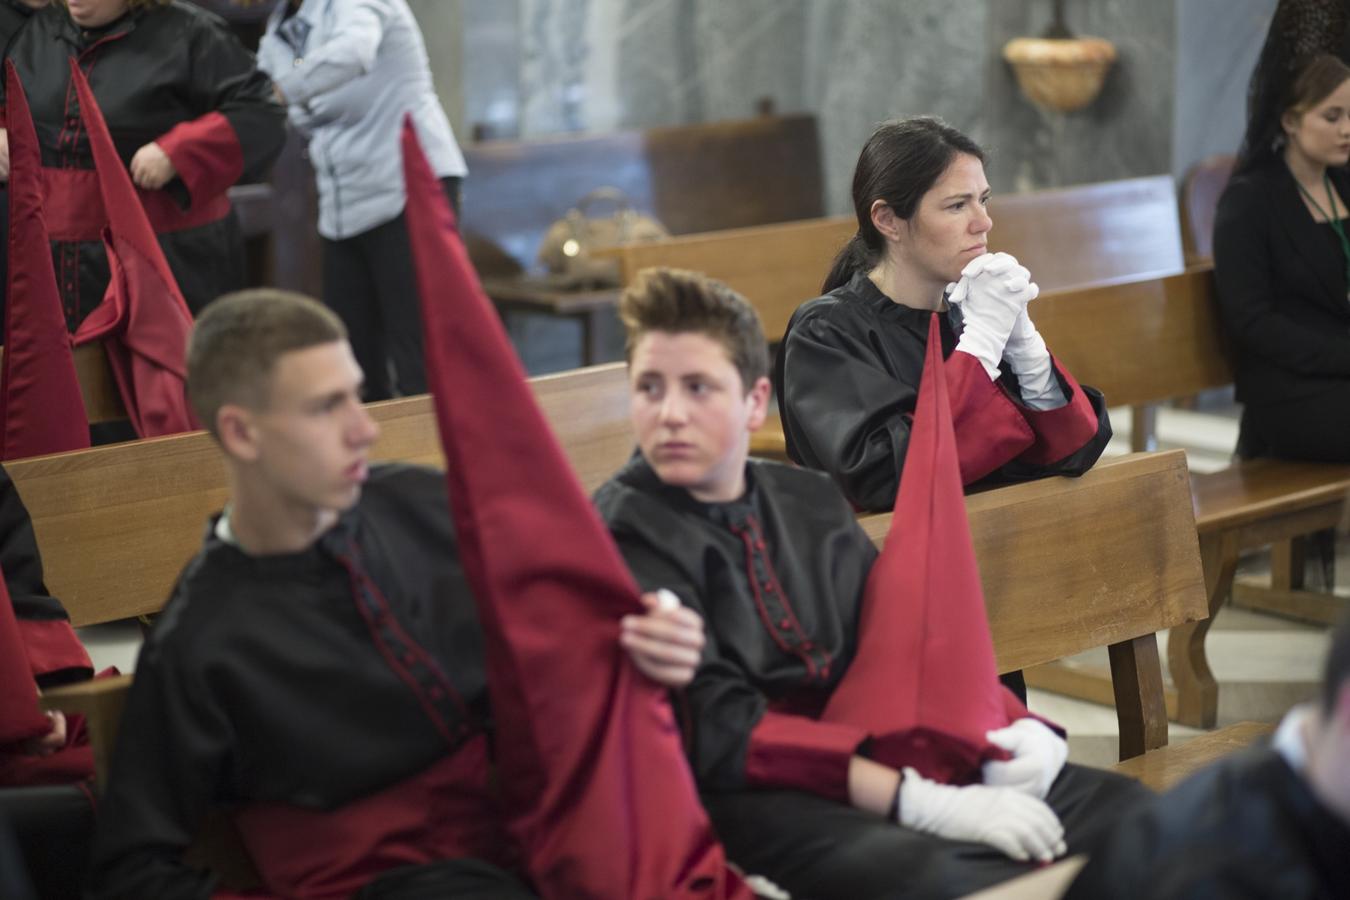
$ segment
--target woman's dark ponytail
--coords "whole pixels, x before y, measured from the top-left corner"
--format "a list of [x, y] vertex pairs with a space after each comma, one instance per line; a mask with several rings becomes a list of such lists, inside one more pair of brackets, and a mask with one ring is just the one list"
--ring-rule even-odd
[[871, 268], [874, 264], [872, 257], [861, 234], [855, 233], [836, 256], [821, 289], [821, 293], [828, 293], [836, 288], [848, 283], [858, 271]]

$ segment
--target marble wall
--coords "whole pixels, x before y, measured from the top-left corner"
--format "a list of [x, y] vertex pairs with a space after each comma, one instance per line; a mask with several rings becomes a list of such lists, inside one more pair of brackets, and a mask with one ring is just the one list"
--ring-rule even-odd
[[1245, 126], [1245, 99], [1249, 80], [1278, 0], [1178, 0], [1176, 100], [1174, 105], [1172, 171], [1180, 179], [1192, 165], [1211, 154], [1236, 152]]
[[486, 0], [410, 0], [426, 26], [435, 6], [456, 6], [458, 31], [449, 34], [446, 13], [426, 33], [433, 60], [461, 74], [459, 93], [449, 88], [447, 103], [459, 133], [468, 136], [471, 123], [482, 123], [490, 135], [507, 137], [698, 122], [752, 115], [760, 98], [770, 98], [781, 112], [810, 111], [820, 119], [828, 205], [832, 211], [848, 210], [848, 187], [857, 150], [876, 121], [895, 116], [934, 112], [981, 141], [989, 152], [989, 175], [997, 190], [1016, 191], [1185, 169], [1204, 154], [1234, 149], [1241, 128], [1245, 82], [1276, 0], [1071, 0], [1068, 25], [1078, 33], [1108, 37], [1120, 54], [1099, 99], [1086, 110], [1068, 114], [1043, 113], [1023, 99], [1000, 50], [1008, 38], [1042, 32], [1050, 17], [1050, 0]]

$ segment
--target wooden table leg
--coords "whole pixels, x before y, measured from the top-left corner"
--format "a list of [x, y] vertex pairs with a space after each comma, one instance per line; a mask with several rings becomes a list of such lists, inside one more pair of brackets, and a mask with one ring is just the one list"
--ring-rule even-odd
[[1229, 534], [1200, 535], [1199, 544], [1209, 606], [1209, 617], [1204, 620], [1172, 628], [1169, 638], [1168, 655], [1172, 679], [1177, 691], [1177, 720], [1182, 724], [1202, 728], [1212, 728], [1216, 725], [1218, 687], [1207, 661], [1204, 642], [1215, 615], [1231, 589], [1238, 558], [1236, 542]]
[[596, 365], [604, 355], [604, 349], [601, 345], [603, 330], [600, 320], [603, 310], [593, 309], [583, 313], [578, 317], [581, 327], [581, 367]]
[[1130, 440], [1132, 452], [1149, 452], [1157, 449], [1157, 437], [1156, 433], [1158, 408], [1156, 404], [1131, 406], [1131, 435]]

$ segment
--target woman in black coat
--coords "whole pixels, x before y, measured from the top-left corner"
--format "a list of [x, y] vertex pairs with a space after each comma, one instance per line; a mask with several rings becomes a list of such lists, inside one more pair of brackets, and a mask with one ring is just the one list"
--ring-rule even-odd
[[987, 253], [989, 189], [980, 148], [966, 136], [933, 118], [918, 117], [881, 124], [862, 148], [851, 189], [859, 230], [839, 256], [822, 289], [827, 293], [796, 310], [780, 343], [774, 376], [789, 454], [795, 462], [828, 472], [856, 508], [883, 512], [893, 506], [906, 453], [932, 312], [938, 316], [963, 483], [1022, 480], [1057, 474], [1080, 475], [1095, 463], [1112, 434], [1101, 393], [1081, 386], [1052, 358], [1025, 308], [1038, 292], [1027, 271], [1008, 255]]
[[1218, 206], [1214, 234], [1215, 273], [1223, 325], [1235, 351], [1237, 398], [1245, 404], [1238, 449], [1241, 455], [1350, 463], [1350, 211], [1350, 178], [1344, 168], [1350, 159], [1350, 68], [1333, 55], [1318, 55], [1301, 66], [1277, 105], [1249, 126], [1249, 135], [1264, 126], [1272, 133], [1264, 139], [1249, 140]]

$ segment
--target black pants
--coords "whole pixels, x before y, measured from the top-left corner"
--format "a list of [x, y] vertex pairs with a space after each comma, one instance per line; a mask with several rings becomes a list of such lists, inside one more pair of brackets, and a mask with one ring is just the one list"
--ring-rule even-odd
[[[704, 795], [703, 800], [730, 859], [748, 873], [765, 876], [800, 900], [884, 900], [957, 897], [1034, 870], [1034, 864], [1016, 862], [988, 845], [948, 840], [907, 829], [850, 806], [799, 791], [749, 791]], [[1067, 764], [1046, 799], [1064, 824], [1069, 854], [1092, 852], [1123, 813], [1154, 795], [1136, 781], [1102, 770]]]
[[1242, 415], [1237, 453], [1244, 458], [1261, 457], [1336, 463], [1350, 462], [1350, 380], [1329, 380], [1313, 395], [1276, 404], [1245, 406]]
[[[393, 220], [350, 238], [322, 241], [323, 302], [344, 321], [357, 362], [364, 370], [367, 401], [424, 393], [428, 390], [423, 353], [419, 297], [405, 215], [401, 214]], [[452, 177], [440, 180], [458, 214], [460, 178]]]

